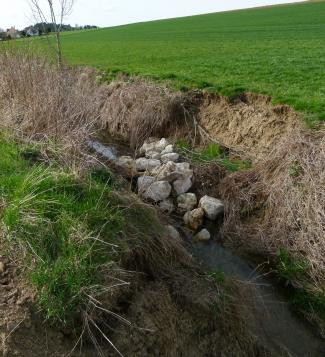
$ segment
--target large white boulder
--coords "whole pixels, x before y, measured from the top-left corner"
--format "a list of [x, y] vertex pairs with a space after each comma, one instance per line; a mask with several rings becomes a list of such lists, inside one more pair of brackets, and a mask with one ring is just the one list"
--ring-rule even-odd
[[180, 195], [187, 192], [192, 186], [192, 180], [189, 176], [184, 178], [178, 179], [177, 180], [173, 182], [173, 187], [177, 195]]
[[158, 181], [159, 180], [166, 180], [170, 182], [172, 182], [178, 179], [184, 179], [188, 177], [193, 178], [193, 170], [191, 170], [189, 164], [187, 163], [176, 163], [172, 161], [168, 161], [168, 162], [163, 164], [159, 167], [157, 167], [150, 171], [151, 175], [156, 177]]
[[215, 220], [220, 213], [221, 215], [224, 211], [224, 206], [221, 200], [205, 195], [200, 199], [199, 203], [199, 207], [201, 207], [204, 211], [207, 218], [211, 220]]
[[136, 168], [135, 161], [131, 156], [122, 156], [118, 158], [116, 162], [116, 165], [126, 172], [128, 175], [132, 175], [136, 172]]
[[178, 208], [178, 212], [182, 213], [193, 210], [197, 204], [197, 198], [195, 194], [193, 193], [183, 193], [177, 197]]
[[152, 138], [146, 140], [140, 149], [140, 154], [144, 154], [148, 151], [155, 151], [160, 153], [165, 149], [168, 144], [167, 140], [165, 138], [159, 139], [161, 140], [156, 140]]
[[170, 194], [172, 189], [171, 186], [168, 181], [154, 181], [143, 193], [142, 191], [141, 196], [145, 199], [147, 199], [156, 202], [162, 201], [168, 198]]
[[172, 200], [173, 199], [168, 198], [160, 202], [159, 203], [158, 205], [160, 209], [164, 212], [168, 213], [169, 214], [175, 211], [175, 206]]
[[156, 181], [156, 180], [154, 177], [150, 176], [142, 176], [138, 178], [137, 183], [138, 189], [138, 193], [141, 195], [149, 188], [152, 183]]
[[161, 164], [160, 160], [154, 159], [149, 159], [145, 158], [141, 157], [143, 158], [138, 158], [135, 162], [137, 172], [138, 171], [150, 171], [161, 165]]
[[182, 174], [177, 171], [177, 168], [175, 163], [171, 161], [170, 161], [156, 168], [151, 171], [151, 174], [157, 178], [157, 180], [163, 180], [171, 182], [177, 179], [182, 177]]
[[208, 230], [204, 228], [205, 229], [203, 229], [198, 233], [194, 236], [194, 239], [200, 241], [206, 241], [210, 240], [211, 236], [209, 231]]
[[172, 144], [168, 145], [167, 145], [163, 151], [162, 150], [161, 155], [172, 153], [174, 152], [174, 148]]
[[191, 229], [194, 230], [198, 229], [202, 224], [203, 223], [204, 211], [202, 208], [198, 208], [191, 211], [186, 212], [183, 218], [185, 225]]
[[146, 151], [145, 156], [145, 157], [149, 159], [153, 159], [160, 160], [161, 154], [156, 151]]
[[176, 163], [176, 165], [177, 171], [182, 172], [189, 170], [190, 170], [190, 164], [187, 162], [179, 162], [181, 163]]
[[161, 160], [164, 164], [165, 163], [169, 161], [177, 162], [179, 158], [179, 154], [177, 153], [168, 153], [161, 155]]

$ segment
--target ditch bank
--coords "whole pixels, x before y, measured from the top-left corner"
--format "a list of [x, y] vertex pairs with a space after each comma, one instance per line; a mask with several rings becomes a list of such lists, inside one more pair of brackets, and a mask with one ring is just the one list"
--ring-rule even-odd
[[[273, 105], [270, 97], [248, 93], [235, 98], [227, 98], [214, 94], [200, 92], [176, 93], [140, 79], [110, 83], [107, 97], [101, 111], [100, 124], [104, 132], [129, 142], [132, 149], [138, 149], [148, 137], [167, 137], [183, 146], [191, 160], [200, 161], [196, 174], [201, 179], [195, 183], [196, 189], [205, 194], [221, 198], [225, 206], [225, 217], [220, 234], [225, 245], [243, 255], [257, 256], [259, 261], [269, 261], [271, 268], [285, 287], [290, 286], [294, 291], [292, 299], [295, 305], [307, 319], [320, 327], [320, 333], [324, 335], [325, 297], [324, 287], [325, 275], [324, 257], [325, 253], [324, 197], [325, 128], [321, 123], [316, 130], [305, 129], [301, 116], [287, 105]], [[212, 156], [205, 150], [212, 144], [217, 145]], [[205, 155], [197, 155], [198, 150], [203, 150]]]
[[[165, 139], [155, 141], [151, 139], [147, 140], [137, 153], [127, 156], [120, 156], [112, 138], [109, 147], [95, 141], [88, 142], [89, 147], [121, 172], [132, 182], [137, 182], [131, 185], [141, 198], [154, 204], [160, 214], [161, 220], [165, 223], [171, 238], [181, 242], [194, 257], [200, 262], [201, 266], [221, 281], [227, 276], [231, 278], [238, 286], [242, 299], [240, 307], [241, 313], [245, 318], [251, 332], [263, 346], [265, 346], [276, 355], [309, 356], [321, 356], [325, 351], [323, 341], [312, 328], [298, 318], [291, 310], [289, 305], [269, 279], [263, 275], [263, 271], [249, 261], [235, 255], [220, 243], [220, 230], [224, 208], [222, 202], [211, 197], [208, 206], [206, 202], [206, 196], [199, 200], [196, 196], [194, 172], [190, 167], [184, 156], [178, 154], [174, 146]], [[205, 217], [199, 217], [195, 212], [203, 208], [202, 213]], [[188, 177], [192, 183], [187, 185]], [[184, 182], [179, 186], [179, 180]], [[192, 219], [186, 217], [192, 214]], [[197, 208], [198, 201], [201, 208]]]

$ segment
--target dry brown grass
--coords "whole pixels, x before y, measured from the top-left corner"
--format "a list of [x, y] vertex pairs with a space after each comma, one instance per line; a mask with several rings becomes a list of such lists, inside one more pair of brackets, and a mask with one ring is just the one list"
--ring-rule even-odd
[[193, 121], [190, 119], [191, 115], [185, 98], [182, 94], [172, 92], [165, 87], [156, 85], [148, 81], [140, 79], [132, 79], [128, 81], [113, 82], [109, 87], [110, 94], [103, 108], [101, 120], [107, 131], [113, 135], [118, 135], [130, 141], [131, 147], [135, 148], [142, 144], [145, 139], [151, 136], [159, 137], [170, 136], [176, 136], [179, 129], [184, 123], [191, 132]]
[[13, 128], [23, 136], [45, 142], [51, 141], [57, 143], [72, 157], [77, 153], [86, 138], [94, 131], [100, 115], [100, 110], [105, 98], [105, 88], [97, 85], [91, 73], [79, 70], [63, 69], [59, 71], [56, 67], [48, 63], [47, 59], [34, 56], [28, 49], [19, 51], [8, 48], [0, 52], [0, 105], [1, 125]]
[[[306, 261], [308, 265], [308, 284], [318, 291], [324, 290], [325, 276], [325, 147], [325, 130], [323, 128], [316, 132], [297, 130], [292, 135], [284, 137], [281, 141], [266, 158], [249, 171], [239, 172], [225, 178], [220, 187], [221, 194], [227, 203], [227, 213], [223, 230], [223, 234], [235, 243], [236, 241], [253, 251], [259, 251], [273, 257], [280, 248], [284, 248], [295, 258]], [[302, 281], [293, 282], [299, 286]]]

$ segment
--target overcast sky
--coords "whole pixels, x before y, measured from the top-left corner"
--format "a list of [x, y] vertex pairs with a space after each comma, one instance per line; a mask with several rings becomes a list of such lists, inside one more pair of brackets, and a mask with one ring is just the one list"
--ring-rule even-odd
[[[296, 0], [75, 0], [75, 5], [72, 14], [66, 19], [65, 23], [84, 25], [86, 24], [97, 25], [101, 27], [105, 27], [136, 22], [158, 19], [184, 16], [243, 8], [293, 2], [299, 2]], [[28, 4], [28, 0], [0, 0], [0, 28], [7, 28], [11, 26], [21, 29], [34, 22]]]

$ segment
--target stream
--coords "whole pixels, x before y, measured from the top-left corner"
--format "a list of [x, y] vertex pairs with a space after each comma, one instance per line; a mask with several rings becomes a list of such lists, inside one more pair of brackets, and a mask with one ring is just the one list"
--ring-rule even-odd
[[[265, 345], [278, 356], [284, 356], [286, 351], [288, 356], [299, 357], [325, 357], [325, 340], [315, 335], [311, 327], [306, 323], [298, 318], [291, 310], [288, 303], [282, 298], [277, 289], [266, 277], [263, 277], [251, 263], [236, 255], [212, 238], [209, 242], [197, 242], [193, 243], [193, 238], [189, 232], [181, 229], [182, 222], [179, 218], [175, 225], [181, 231], [185, 241], [185, 245], [192, 256], [208, 271], [220, 271], [224, 272], [226, 276], [230, 277], [249, 287], [249, 300], [245, 298], [243, 304], [250, 313], [251, 317], [248, 324], [252, 332], [257, 338], [261, 342]], [[104, 145], [96, 141], [88, 141], [88, 146], [109, 161], [114, 162], [118, 159], [118, 150], [109, 142], [110, 147]]]

